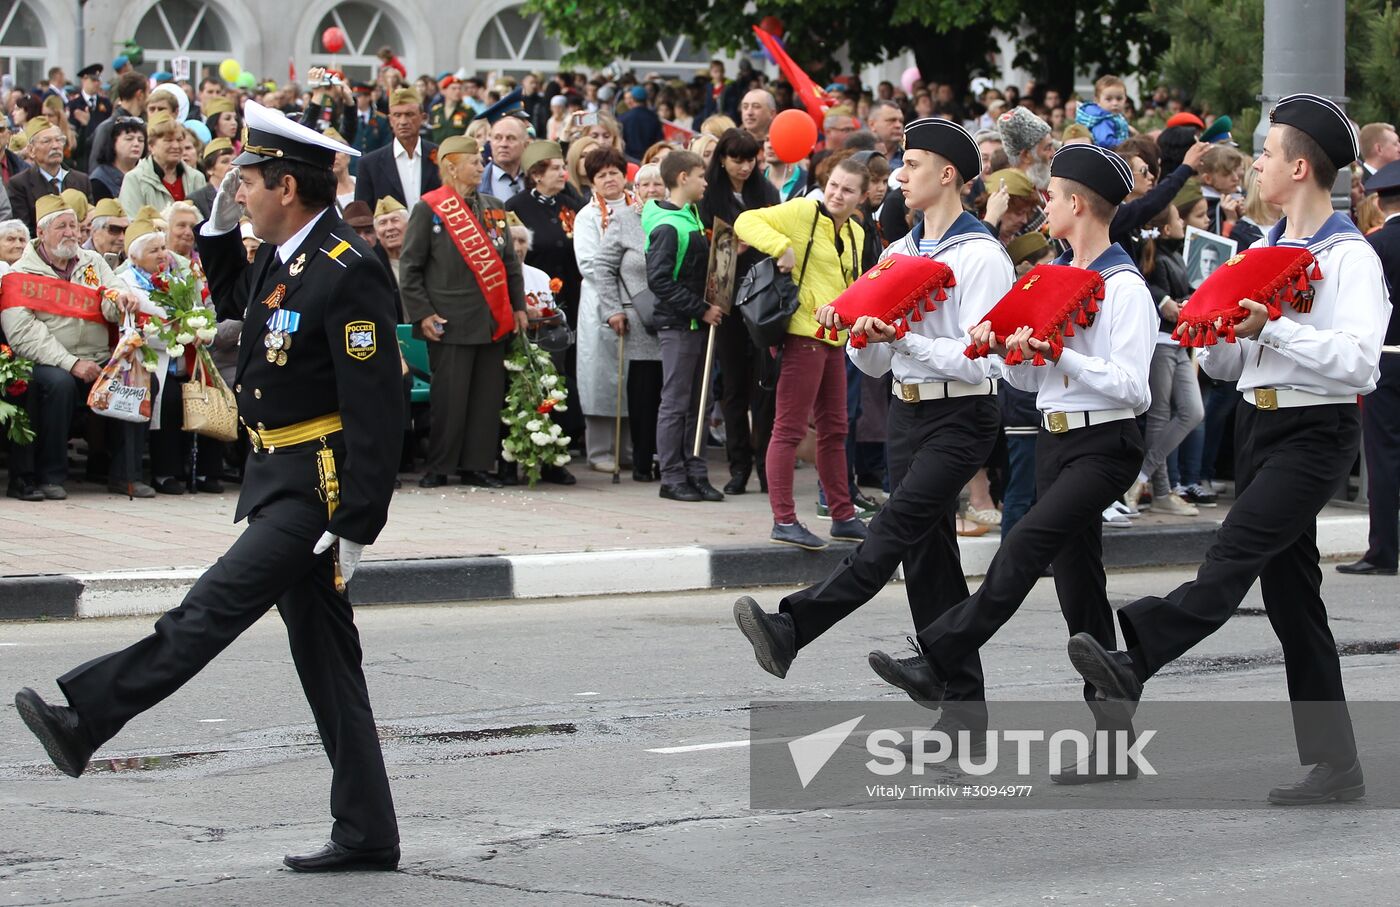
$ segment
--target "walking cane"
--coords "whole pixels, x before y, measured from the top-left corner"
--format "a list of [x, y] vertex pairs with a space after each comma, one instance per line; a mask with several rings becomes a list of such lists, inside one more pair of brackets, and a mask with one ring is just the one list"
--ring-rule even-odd
[[614, 466], [612, 478], [612, 485], [620, 484], [621, 456], [621, 434], [623, 390], [625, 359], [625, 342], [627, 321], [624, 321], [624, 331], [618, 334], [618, 373], [616, 405], [614, 449]]
[[712, 372], [717, 332], [717, 325], [711, 324], [709, 328], [709, 334], [707, 342], [699, 403], [700, 407], [693, 453], [696, 458], [701, 458], [703, 454], [703, 444], [708, 431], [707, 401]]

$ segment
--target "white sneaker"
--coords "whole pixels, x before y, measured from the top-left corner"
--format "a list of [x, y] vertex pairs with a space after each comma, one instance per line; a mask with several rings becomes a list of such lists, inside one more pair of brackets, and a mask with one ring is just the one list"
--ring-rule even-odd
[[1111, 509], [1131, 519], [1136, 519], [1141, 515], [1140, 512], [1129, 508], [1127, 504], [1120, 500], [1115, 500], [1110, 506]]
[[974, 509], [970, 504], [962, 515], [966, 520], [987, 526], [999, 526], [1002, 518], [1001, 512], [993, 508], [984, 510]]
[[1103, 511], [1102, 518], [1103, 525], [1107, 527], [1118, 528], [1131, 528], [1132, 522], [1129, 517], [1112, 506], [1110, 506]]
[[1178, 494], [1174, 492], [1154, 503], [1154, 513], [1182, 516], [1199, 516], [1199, 511], [1197, 507], [1187, 502]]

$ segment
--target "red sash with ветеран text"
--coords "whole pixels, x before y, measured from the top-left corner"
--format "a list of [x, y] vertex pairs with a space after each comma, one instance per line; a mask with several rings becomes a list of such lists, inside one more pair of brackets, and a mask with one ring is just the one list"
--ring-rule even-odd
[[102, 290], [87, 287], [57, 278], [40, 275], [10, 272], [0, 282], [0, 309], [23, 308], [64, 317], [76, 318], [106, 325], [107, 321], [102, 312], [101, 304], [105, 295]]
[[502, 259], [471, 210], [451, 187], [443, 186], [420, 197], [440, 219], [473, 274], [486, 300], [495, 324], [492, 340], [499, 340], [514, 329], [514, 318], [509, 293], [507, 272]]

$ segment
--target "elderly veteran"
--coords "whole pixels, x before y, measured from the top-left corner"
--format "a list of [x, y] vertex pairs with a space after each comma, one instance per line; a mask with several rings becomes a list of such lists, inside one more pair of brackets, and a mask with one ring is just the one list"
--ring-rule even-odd
[[[35, 363], [26, 405], [36, 435], [32, 464], [24, 464], [21, 475], [11, 485], [12, 495], [25, 500], [63, 500], [68, 496], [63, 486], [68, 474], [67, 443], [74, 416], [111, 352], [108, 324], [119, 320], [123, 311], [133, 311], [138, 301], [129, 291], [120, 290], [121, 283], [100, 254], [79, 247], [77, 214], [58, 195], [41, 197], [36, 206], [38, 234], [5, 278], [0, 296], [0, 326], [16, 354]], [[109, 491], [142, 498], [155, 495], [150, 486], [132, 480], [138, 468], [144, 426], [106, 419], [110, 454]]]
[[[42, 117], [37, 117], [27, 122], [23, 132], [32, 166], [10, 179], [8, 189], [10, 207], [14, 216], [22, 220], [33, 233], [36, 225], [35, 208], [37, 200], [46, 195], [58, 195], [65, 189], [72, 188], [80, 190], [91, 200], [92, 194], [91, 183], [85, 174], [65, 168], [63, 163], [65, 138], [61, 130]], [[0, 218], [9, 216], [4, 210], [0, 209]]]
[[499, 416], [505, 392], [504, 355], [512, 334], [528, 327], [520, 263], [514, 250], [501, 200], [478, 193], [483, 164], [478, 143], [468, 136], [451, 136], [440, 146], [437, 160], [443, 186], [427, 192], [413, 207], [403, 242], [399, 273], [401, 299], [415, 335], [427, 342], [432, 377], [430, 402], [431, 424], [427, 462], [419, 486], [429, 489], [447, 484], [448, 473], [460, 473], [467, 484], [500, 488], [501, 482], [490, 473], [498, 452]]
[[180, 123], [164, 112], [157, 112], [147, 124], [148, 156], [140, 161], [124, 178], [119, 198], [123, 207], [132, 218], [137, 218], [140, 208], [147, 204], [161, 211], [173, 201], [181, 201], [189, 199], [206, 186], [206, 178], [196, 169], [181, 162], [186, 132]]
[[409, 221], [408, 209], [393, 196], [385, 196], [379, 200], [375, 208], [373, 221], [374, 233], [380, 248], [385, 252], [391, 272], [396, 281], [400, 280], [400, 264], [406, 229]]
[[194, 204], [204, 220], [209, 218], [217, 188], [230, 166], [236, 152], [233, 143], [227, 138], [215, 137], [204, 146], [200, 168], [206, 179], [206, 186], [192, 194], [188, 200]]

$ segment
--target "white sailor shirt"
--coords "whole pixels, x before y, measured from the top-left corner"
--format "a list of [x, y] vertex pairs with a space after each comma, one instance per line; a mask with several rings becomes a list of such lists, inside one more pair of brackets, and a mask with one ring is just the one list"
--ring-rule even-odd
[[[1137, 416], [1147, 411], [1150, 403], [1149, 374], [1159, 320], [1146, 284], [1129, 255], [1115, 243], [1091, 264], [1090, 269], [1099, 272], [1105, 283], [1105, 297], [1091, 327], [1076, 329], [1073, 337], [1064, 338], [1064, 348], [1058, 361], [1035, 367], [1028, 361], [1009, 367], [1000, 362], [1002, 374], [1014, 387], [1037, 394], [1037, 408], [1042, 412], [1086, 412], [1131, 409]], [[1073, 253], [1067, 253], [1054, 263], [1068, 265]]]
[[1279, 245], [1304, 246], [1316, 257], [1323, 279], [1310, 282], [1315, 294], [1310, 312], [1301, 313], [1284, 303], [1280, 318], [1267, 322], [1257, 339], [1240, 339], [1234, 344], [1221, 342], [1200, 352], [1200, 364], [1207, 374], [1219, 380], [1237, 380], [1240, 392], [1258, 388], [1291, 389], [1328, 397], [1351, 397], [1368, 394], [1377, 386], [1381, 349], [1392, 309], [1379, 256], [1349, 218], [1335, 212], [1312, 238], [1284, 239], [1285, 221], [1278, 222], [1254, 247]]
[[862, 372], [878, 378], [890, 371], [899, 384], [942, 382], [982, 383], [996, 376], [994, 363], [988, 358], [969, 359], [964, 352], [970, 343], [969, 332], [1011, 288], [1015, 279], [1013, 264], [999, 241], [974, 217], [964, 211], [937, 241], [923, 238], [923, 222], [916, 225], [913, 231], [886, 249], [880, 260], [896, 254], [933, 258], [950, 267], [956, 283], [934, 312], [923, 312], [921, 321], [908, 321], [909, 330], [901, 339], [888, 343], [872, 343], [860, 350], [848, 345], [848, 356]]

